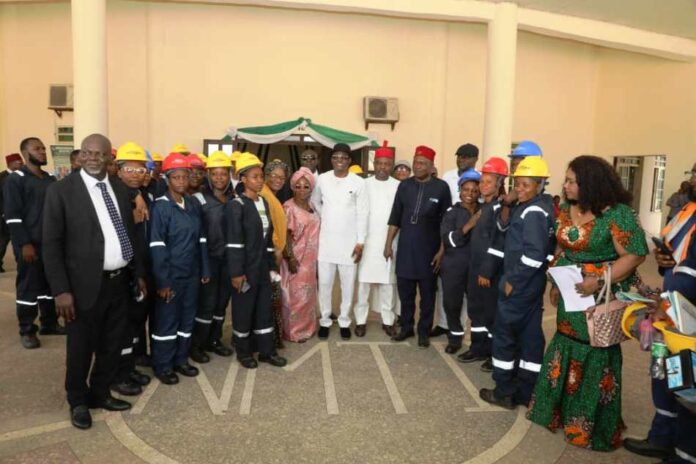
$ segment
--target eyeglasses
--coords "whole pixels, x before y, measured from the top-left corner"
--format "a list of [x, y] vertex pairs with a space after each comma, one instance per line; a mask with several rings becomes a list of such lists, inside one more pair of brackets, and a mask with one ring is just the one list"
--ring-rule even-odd
[[294, 189], [310, 189], [310, 186], [308, 185], [295, 184]]
[[147, 171], [147, 169], [143, 167], [137, 168], [126, 166], [125, 166], [121, 168], [125, 173], [129, 174], [133, 174], [144, 175]]

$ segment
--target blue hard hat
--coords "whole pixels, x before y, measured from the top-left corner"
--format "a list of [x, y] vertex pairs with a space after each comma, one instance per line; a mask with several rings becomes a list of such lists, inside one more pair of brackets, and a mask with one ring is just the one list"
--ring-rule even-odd
[[543, 156], [542, 151], [538, 144], [532, 141], [526, 140], [519, 143], [509, 156], [512, 157]]
[[481, 173], [474, 169], [470, 168], [463, 172], [460, 176], [458, 180], [458, 185], [460, 186], [464, 183], [468, 181], [472, 181], [479, 182], [481, 177]]

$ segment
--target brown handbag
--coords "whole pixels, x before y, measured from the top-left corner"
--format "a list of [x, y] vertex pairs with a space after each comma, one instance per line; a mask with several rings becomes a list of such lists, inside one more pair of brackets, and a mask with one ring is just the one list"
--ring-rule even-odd
[[[590, 345], [594, 347], [608, 347], [619, 344], [628, 339], [623, 332], [621, 327], [621, 323], [624, 311], [628, 304], [614, 298], [611, 289], [611, 265], [608, 265], [604, 273], [605, 279], [605, 284], [600, 291], [598, 297], [597, 304], [587, 309], [585, 313], [590, 341]], [[598, 302], [603, 300], [603, 304]]]

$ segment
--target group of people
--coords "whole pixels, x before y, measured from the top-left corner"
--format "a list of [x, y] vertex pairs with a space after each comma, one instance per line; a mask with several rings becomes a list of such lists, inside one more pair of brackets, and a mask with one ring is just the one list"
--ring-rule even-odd
[[[309, 149], [300, 155], [301, 167], [294, 173], [279, 159], [265, 165], [252, 153], [198, 155], [178, 144], [165, 159], [130, 142], [113, 151], [109, 139], [96, 133], [86, 138], [75, 155], [75, 172], [58, 182], [40, 168], [47, 163], [44, 144], [36, 137], [23, 140], [20, 147], [25, 164], [11, 171], [4, 184], [4, 214], [18, 262], [17, 309], [22, 344], [27, 348], [39, 347], [34, 320], [41, 309], [41, 334], [68, 333], [66, 386], [73, 424], [80, 429], [91, 426], [90, 406], [122, 411], [131, 405], [110, 394], [138, 395], [151, 379], [135, 367], [148, 364], [162, 384], [177, 384], [180, 375], [196, 376], [199, 369], [188, 362], [209, 363], [211, 354], [236, 357], [242, 366], [253, 370], [261, 361], [281, 368], [287, 361], [277, 353], [286, 341], [303, 343], [315, 335], [326, 340], [335, 319], [342, 339], [366, 336], [369, 307], [380, 313], [382, 331], [396, 342], [417, 336], [418, 347], [427, 348], [433, 335], [448, 334], [445, 351], [464, 363], [480, 362], [482, 370], [491, 372], [496, 388], [480, 390], [482, 400], [509, 409], [528, 405], [528, 418], [552, 430], [562, 429], [571, 444], [607, 451], [621, 445], [621, 352], [619, 346], [603, 349], [591, 347], [584, 314], [568, 308], [551, 280], [551, 302], [558, 307], [557, 332], [547, 347], [541, 325], [548, 266], [575, 264], [584, 275], [576, 290], [583, 295], [596, 295], [602, 287], [606, 269], [611, 269], [613, 290], [626, 289], [637, 283], [636, 270], [648, 252], [644, 233], [616, 172], [602, 157], [578, 156], [568, 165], [563, 186], [564, 203], [560, 206], [544, 191], [551, 174], [540, 147], [532, 141], [521, 142], [508, 157], [489, 157], [477, 171], [478, 147], [465, 143], [456, 152], [457, 167], [437, 179], [434, 168], [435, 150], [418, 145], [411, 162], [397, 160], [387, 142], [374, 151], [374, 174], [366, 179], [352, 171], [352, 147], [340, 143], [331, 148], [331, 170], [319, 174], [317, 153]], [[222, 327], [231, 300], [232, 345], [222, 341]], [[341, 291], [339, 315], [333, 315], [333, 289], [337, 273]], [[468, 317], [472, 344], [461, 353]], [[671, 264], [676, 266], [689, 255], [685, 252]], [[678, 229], [693, 232], [693, 224]], [[357, 302], [352, 304], [357, 281]]]

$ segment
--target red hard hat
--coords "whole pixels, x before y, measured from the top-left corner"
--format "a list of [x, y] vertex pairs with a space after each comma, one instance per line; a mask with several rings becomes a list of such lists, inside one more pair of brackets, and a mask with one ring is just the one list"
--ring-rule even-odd
[[190, 169], [190, 164], [187, 156], [179, 153], [170, 153], [164, 160], [162, 166], [162, 171], [165, 172], [177, 169]]
[[189, 167], [192, 168], [198, 168], [205, 169], [205, 163], [200, 159], [198, 155], [191, 153], [193, 154], [185, 155], [189, 163]]
[[490, 157], [484, 164], [481, 170], [482, 173], [488, 173], [495, 174], [503, 176], [508, 176], [509, 172], [507, 162], [501, 158], [497, 157]]

